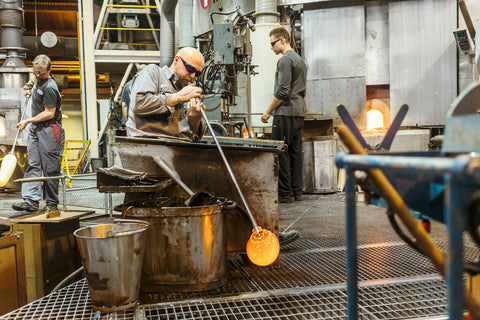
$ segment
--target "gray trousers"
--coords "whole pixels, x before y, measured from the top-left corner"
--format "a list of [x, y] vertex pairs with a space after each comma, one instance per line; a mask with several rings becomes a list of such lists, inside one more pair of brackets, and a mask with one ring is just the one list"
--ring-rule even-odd
[[[58, 124], [58, 134], [55, 133], [54, 125], [50, 125], [46, 127], [41, 128], [34, 124], [30, 124], [27, 146], [27, 155], [28, 165], [23, 178], [28, 178], [41, 177], [43, 172], [44, 177], [55, 176], [60, 175], [62, 157], [65, 137], [63, 128]], [[38, 203], [41, 199], [41, 191], [42, 181], [36, 181], [34, 182], [27, 182], [22, 184], [22, 197], [25, 201], [38, 206]], [[58, 196], [59, 180], [57, 179], [43, 181], [45, 199], [47, 203], [58, 204]]]

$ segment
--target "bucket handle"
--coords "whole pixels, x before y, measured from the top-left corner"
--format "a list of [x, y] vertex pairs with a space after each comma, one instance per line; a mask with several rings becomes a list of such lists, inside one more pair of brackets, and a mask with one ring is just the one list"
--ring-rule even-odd
[[226, 200], [224, 204], [222, 205], [222, 209], [234, 209], [237, 205], [237, 203], [235, 201], [231, 200]]
[[125, 219], [126, 218], [129, 211], [133, 208], [135, 207], [132, 205], [128, 207], [123, 211], [122, 218], [124, 221]]
[[135, 220], [129, 219], [112, 219], [112, 223], [118, 224], [125, 223], [139, 223], [144, 224], [144, 226], [136, 229], [127, 231], [115, 232], [112, 230], [107, 230], [106, 234], [106, 238], [109, 238], [121, 236], [125, 236], [135, 234], [141, 231], [147, 230], [149, 226], [149, 223], [144, 221]]

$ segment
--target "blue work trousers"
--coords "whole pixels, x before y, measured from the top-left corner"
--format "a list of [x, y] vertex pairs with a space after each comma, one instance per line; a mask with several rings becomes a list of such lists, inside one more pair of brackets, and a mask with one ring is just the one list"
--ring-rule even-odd
[[[43, 172], [43, 177], [60, 176], [62, 155], [63, 153], [65, 136], [64, 131], [60, 124], [51, 124], [45, 127], [39, 127], [34, 124], [30, 124], [27, 146], [27, 155], [28, 165], [23, 178], [32, 178], [41, 177]], [[27, 182], [22, 184], [22, 198], [27, 202], [38, 205], [38, 203], [41, 199], [41, 181], [35, 181], [33, 182]], [[59, 179], [52, 179], [43, 181], [44, 189], [44, 196], [47, 204], [58, 204], [58, 199]]]

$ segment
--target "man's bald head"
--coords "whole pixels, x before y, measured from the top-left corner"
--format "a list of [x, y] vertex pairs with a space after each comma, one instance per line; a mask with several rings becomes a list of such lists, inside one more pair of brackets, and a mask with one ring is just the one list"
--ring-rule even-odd
[[177, 88], [181, 89], [182, 88], [190, 83], [193, 83], [200, 74], [204, 66], [205, 62], [203, 55], [200, 51], [192, 47], [184, 47], [178, 51], [174, 59], [170, 68], [177, 78], [176, 84]]
[[179, 56], [186, 62], [197, 70], [200, 71], [203, 69], [205, 62], [204, 58], [201, 52], [195, 48], [191, 47], [184, 47], [177, 52], [177, 56]]

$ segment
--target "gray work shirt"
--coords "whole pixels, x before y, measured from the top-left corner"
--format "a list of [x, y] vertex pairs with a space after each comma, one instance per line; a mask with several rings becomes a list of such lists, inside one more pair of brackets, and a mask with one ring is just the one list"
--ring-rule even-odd
[[289, 50], [278, 61], [275, 76], [274, 94], [276, 98], [283, 100], [279, 106], [272, 112], [273, 116], [278, 115], [294, 117], [305, 117], [306, 113], [306, 105], [305, 101], [306, 83], [307, 68], [305, 63], [301, 57], [293, 50]]
[[56, 108], [54, 118], [43, 122], [35, 123], [40, 126], [52, 123], [62, 124], [61, 96], [58, 87], [52, 75], [46, 80], [36, 81], [32, 90], [32, 117], [34, 117], [44, 111], [45, 111], [45, 107], [52, 108]]
[[200, 124], [198, 132], [192, 132], [187, 119], [183, 102], [171, 107], [166, 106], [166, 103], [177, 90], [174, 85], [176, 78], [173, 72], [166, 66], [161, 68], [153, 63], [144, 68], [141, 72], [136, 74], [131, 85], [130, 104], [126, 126], [128, 136], [138, 137], [142, 136], [155, 137], [164, 135], [185, 138], [189, 140], [195, 141], [199, 140], [205, 131], [206, 127], [203, 121]]

